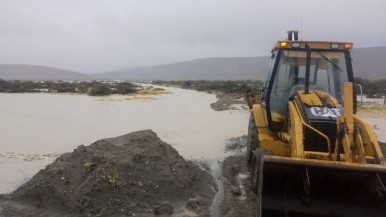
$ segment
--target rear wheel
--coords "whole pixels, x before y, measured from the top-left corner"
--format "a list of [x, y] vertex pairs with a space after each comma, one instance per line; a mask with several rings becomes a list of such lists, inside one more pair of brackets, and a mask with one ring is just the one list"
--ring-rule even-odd
[[257, 129], [253, 115], [252, 111], [250, 116], [248, 130], [247, 151], [247, 154], [246, 152], [247, 158], [248, 168], [251, 168], [254, 152], [254, 151], [258, 146], [258, 140], [257, 133], [258, 135]]

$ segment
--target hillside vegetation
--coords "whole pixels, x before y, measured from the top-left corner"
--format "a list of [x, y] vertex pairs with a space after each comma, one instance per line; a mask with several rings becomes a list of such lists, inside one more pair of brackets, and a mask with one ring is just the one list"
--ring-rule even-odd
[[227, 94], [244, 94], [248, 92], [246, 91], [251, 91], [257, 94], [260, 93], [260, 89], [264, 83], [262, 81], [250, 80], [239, 80], [231, 81], [233, 80], [223, 81], [220, 80], [216, 81], [201, 80], [173, 81], [166, 81], [159, 80], [151, 82], [157, 85], [174, 86], [180, 87], [186, 89], [192, 89], [206, 92], [210, 93], [215, 92], [219, 92]]
[[367, 95], [368, 98], [372, 98], [377, 97], [379, 98], [385, 96], [386, 92], [386, 79], [374, 80], [375, 81], [365, 79], [357, 78], [356, 77], [355, 82], [356, 84], [360, 84], [362, 86], [363, 90], [363, 94]]
[[38, 82], [34, 81], [8, 81], [0, 80], [0, 92], [7, 93], [30, 93], [43, 92], [66, 93], [72, 93], [87, 94], [91, 96], [99, 96], [113, 94], [125, 94], [136, 93], [138, 89], [141, 89], [141, 87], [137, 85], [127, 82], [99, 82], [95, 81], [91, 82], [77, 82], [55, 81], [42, 81]]

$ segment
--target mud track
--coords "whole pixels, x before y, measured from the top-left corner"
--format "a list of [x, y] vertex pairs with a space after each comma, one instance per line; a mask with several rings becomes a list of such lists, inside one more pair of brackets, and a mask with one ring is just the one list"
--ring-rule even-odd
[[246, 157], [243, 155], [236, 156], [231, 156], [225, 159], [223, 163], [222, 170], [223, 176], [224, 196], [223, 201], [220, 206], [220, 216], [225, 217], [239, 217], [256, 216], [257, 208], [257, 196], [252, 190], [249, 174], [247, 167]]

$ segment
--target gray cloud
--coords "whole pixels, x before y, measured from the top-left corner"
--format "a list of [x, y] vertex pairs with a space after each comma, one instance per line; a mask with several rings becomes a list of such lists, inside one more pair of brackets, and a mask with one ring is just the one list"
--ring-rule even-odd
[[284, 39], [287, 29], [300, 29], [304, 40], [322, 40], [353, 41], [356, 47], [385, 46], [386, 30], [384, 22], [386, 15], [383, 11], [386, 5], [386, 1], [378, 0], [361, 1], [327, 0], [317, 0], [313, 1], [303, 0], [183, 0], [44, 0], [0, 0], [0, 63], [20, 63], [52, 66], [87, 73], [107, 71], [129, 66], [156, 64], [214, 56], [255, 56], [268, 55], [275, 41]]

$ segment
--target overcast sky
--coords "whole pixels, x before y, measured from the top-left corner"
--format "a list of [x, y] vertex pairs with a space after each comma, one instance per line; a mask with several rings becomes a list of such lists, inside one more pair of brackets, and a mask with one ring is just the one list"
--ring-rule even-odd
[[380, 0], [265, 0], [0, 0], [0, 64], [30, 64], [56, 67], [86, 73], [103, 72], [131, 66], [167, 63], [206, 57], [216, 57], [261, 56], [268, 55], [275, 41], [285, 39], [287, 29], [300, 29], [303, 40], [330, 40], [354, 42], [354, 47], [386, 46], [386, 0]]

